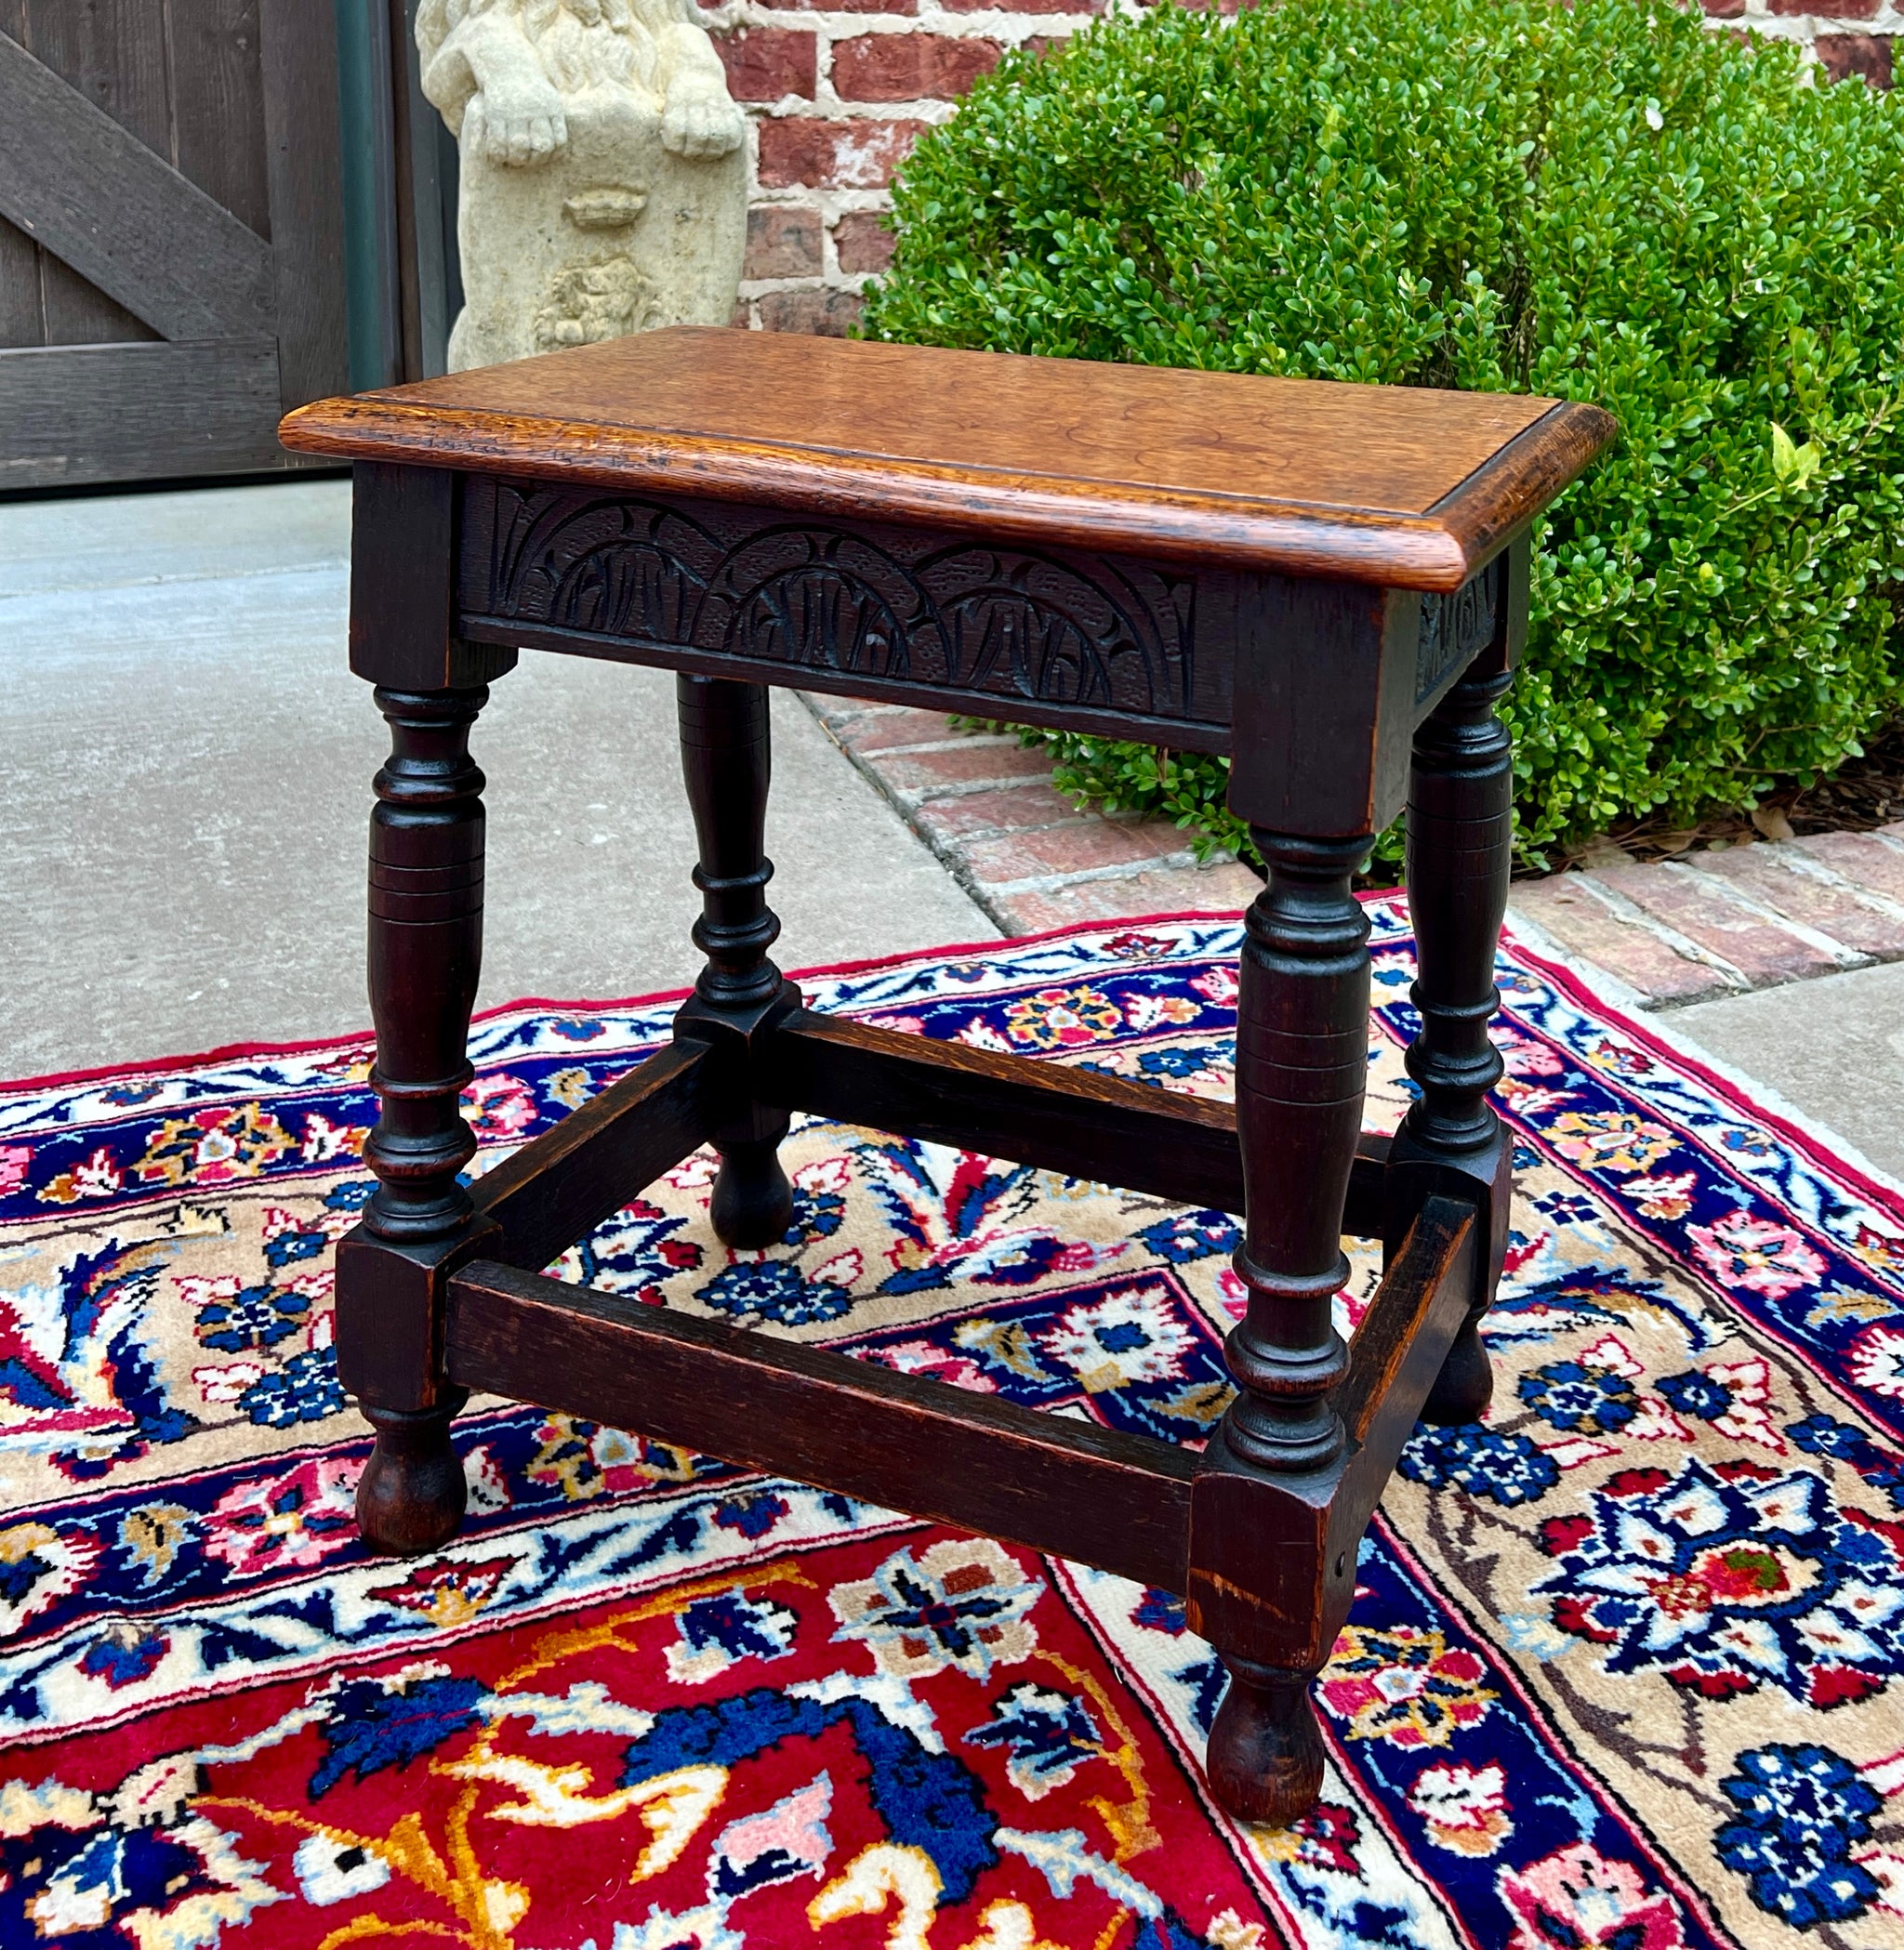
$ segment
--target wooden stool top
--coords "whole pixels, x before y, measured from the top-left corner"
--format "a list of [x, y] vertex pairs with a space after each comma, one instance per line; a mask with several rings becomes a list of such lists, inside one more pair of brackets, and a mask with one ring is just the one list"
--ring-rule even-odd
[[615, 486], [643, 487], [861, 520], [915, 521], [1016, 538], [1429, 591], [1452, 591], [1613, 440], [1616, 422], [1596, 406], [1543, 399], [1263, 377], [680, 326], [299, 409], [282, 425], [285, 446], [332, 456]]

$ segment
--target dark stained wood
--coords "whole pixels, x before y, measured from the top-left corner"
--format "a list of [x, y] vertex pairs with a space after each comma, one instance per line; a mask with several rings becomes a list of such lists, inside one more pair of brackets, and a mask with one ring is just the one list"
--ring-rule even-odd
[[962, 712], [1191, 751], [1226, 753], [1230, 748], [1229, 728], [1193, 720], [1153, 718], [1094, 705], [1044, 701], [1003, 680], [987, 689], [967, 692], [914, 680], [848, 672], [826, 665], [740, 655], [727, 650], [704, 650], [659, 644], [644, 638], [621, 640], [536, 626], [522, 626], [465, 614], [458, 626], [469, 641], [578, 654], [610, 661], [772, 685], [797, 682], [801, 690], [869, 701], [907, 705], [945, 713]]
[[477, 1148], [458, 1100], [473, 1074], [465, 1050], [481, 962], [484, 841], [482, 773], [468, 755], [468, 734], [488, 694], [482, 687], [375, 692], [391, 732], [391, 757], [377, 774], [371, 826], [368, 978], [377, 1052], [372, 1077], [381, 1110], [364, 1153], [378, 1182], [354, 1232], [338, 1245], [337, 1292], [340, 1375], [377, 1430], [377, 1443], [357, 1489], [358, 1527], [373, 1548], [403, 1555], [432, 1547], [454, 1533], [463, 1513], [462, 1478], [450, 1448], [449, 1419], [463, 1399], [446, 1385], [442, 1353], [444, 1276], [489, 1230], [458, 1176]]
[[1236, 1115], [1248, 1197], [1245, 1236], [1235, 1268], [1249, 1295], [1247, 1315], [1227, 1339], [1225, 1354], [1239, 1390], [1210, 1447], [1236, 1469], [1283, 1473], [1324, 1468], [1341, 1453], [1343, 1432], [1327, 1400], [1346, 1366], [1346, 1351], [1331, 1324], [1331, 1301], [1349, 1275], [1340, 1242], [1366, 1087], [1369, 979], [1367, 915], [1351, 891], [1351, 877], [1366, 859], [1371, 837], [1316, 842], [1252, 828], [1251, 837], [1268, 867], [1268, 882], [1247, 914], [1237, 1008]]
[[460, 1092], [472, 1074], [466, 1046], [481, 962], [484, 847], [483, 777], [467, 749], [469, 729], [488, 697], [484, 679], [510, 666], [514, 652], [466, 647], [450, 635], [449, 568], [455, 558], [454, 500], [443, 477], [420, 470], [361, 469], [353, 507], [350, 636], [353, 668], [378, 683], [375, 697], [390, 728], [391, 757], [377, 776], [371, 824], [368, 978], [378, 1054], [373, 1075], [381, 1111], [364, 1154], [378, 1181], [358, 1227], [338, 1245], [336, 1285], [339, 1375], [378, 1432], [357, 1495], [358, 1525], [372, 1548], [403, 1555], [431, 1548], [454, 1534], [462, 1513], [461, 1474], [453, 1465], [449, 1421], [463, 1399], [443, 1372], [443, 1332], [448, 1274], [483, 1245], [501, 1245], [501, 1232], [457, 1179], [476, 1146], [460, 1112]]
[[1335, 1406], [1355, 1455], [1345, 1477], [1350, 1521], [1366, 1524], [1462, 1320], [1474, 1262], [1486, 1243], [1473, 1205], [1459, 1200], [1436, 1196], [1426, 1201], [1350, 1342], [1348, 1371], [1336, 1394]]
[[1408, 884], [1419, 972], [1410, 994], [1422, 1021], [1405, 1062], [1421, 1093], [1410, 1106], [1393, 1152], [1391, 1241], [1423, 1193], [1435, 1184], [1462, 1188], [1478, 1202], [1487, 1245], [1478, 1258], [1469, 1311], [1442, 1375], [1421, 1413], [1431, 1422], [1454, 1426], [1480, 1419], [1491, 1396], [1492, 1372], [1477, 1329], [1498, 1286], [1507, 1243], [1512, 1145], [1488, 1097], [1504, 1066], [1488, 1034], [1500, 1002], [1493, 973], [1511, 868], [1514, 788], [1512, 740], [1495, 710], [1511, 683], [1515, 631], [1507, 624], [1491, 653], [1478, 658], [1415, 734], [1408, 809]]
[[1325, 1752], [1309, 1689], [1314, 1671], [1278, 1667], [1226, 1650], [1220, 1654], [1230, 1680], [1211, 1727], [1206, 1759], [1207, 1778], [1221, 1806], [1239, 1819], [1278, 1827], [1288, 1826], [1313, 1811], [1319, 1798], [1325, 1772]]
[[[1485, 560], [1435, 508], [1520, 434], [1541, 429], [1515, 465], [1516, 506], [1537, 507], [1612, 437], [1612, 421], [1596, 408], [1541, 400], [1371, 388], [682, 327], [302, 409], [282, 430], [298, 450], [769, 503], [800, 513], [924, 522], [998, 536], [1432, 590], [1454, 590]], [[1454, 504], [1472, 529], [1471, 498]]]
[[799, 1005], [799, 993], [767, 955], [781, 928], [764, 895], [774, 868], [764, 851], [764, 825], [771, 773], [771, 731], [768, 694], [764, 687], [681, 673], [677, 678], [678, 734], [684, 785], [695, 825], [698, 858], [692, 878], [703, 896], [703, 913], [693, 926], [692, 940], [707, 957], [692, 996], [676, 1017], [677, 1035], [711, 1037], [724, 1100], [709, 1135], [721, 1161], [710, 1196], [709, 1216], [718, 1236], [732, 1247], [757, 1250], [781, 1242], [792, 1220], [794, 1192], [776, 1154], [790, 1121], [786, 1109], [762, 1100], [753, 1084], [757, 1042]]
[[475, 1209], [501, 1229], [503, 1245], [491, 1248], [495, 1255], [526, 1270], [540, 1270], [629, 1202], [635, 1193], [678, 1164], [706, 1140], [712, 1122], [707, 1080], [707, 1047], [677, 1040], [565, 1116], [555, 1128], [480, 1179], [474, 1189]]
[[771, 725], [767, 692], [761, 686], [682, 675], [677, 684], [679, 742], [684, 784], [695, 826], [698, 858], [692, 877], [703, 896], [703, 912], [692, 927], [692, 940], [707, 959], [695, 982], [695, 998], [719, 1015], [743, 1020], [781, 995], [784, 980], [769, 955], [781, 926], [765, 897], [774, 869], [764, 852], [764, 826], [771, 780]]
[[1289, 835], [1350, 837], [1380, 831], [1401, 807], [1406, 784], [1408, 733], [1414, 720], [1415, 671], [1420, 652], [1420, 599], [1406, 591], [1376, 589], [1356, 583], [1277, 577], [1262, 579], [1248, 595], [1249, 626], [1239, 631], [1228, 805], [1246, 823]]
[[339, 1241], [336, 1251], [337, 1355], [340, 1385], [361, 1409], [386, 1408], [409, 1414], [443, 1409], [445, 1441], [449, 1413], [455, 1412], [442, 1371], [442, 1331], [449, 1273], [464, 1262], [503, 1250], [502, 1234], [494, 1227], [473, 1218], [462, 1232], [446, 1239], [408, 1241], [380, 1238], [360, 1223]]
[[1294, 1470], [1243, 1469], [1214, 1442], [1204, 1450], [1194, 1486], [1189, 1583], [1186, 1591], [1193, 1627], [1228, 1651], [1288, 1670], [1320, 1668], [1354, 1596], [1356, 1545], [1461, 1314], [1475, 1234], [1473, 1205], [1461, 1200], [1436, 1201], [1410, 1229], [1390, 1263], [1330, 1403], [1345, 1437], [1334, 1459], [1319, 1467]]
[[1420, 972], [1409, 995], [1421, 1015], [1421, 1028], [1406, 1055], [1406, 1069], [1421, 1089], [1404, 1120], [1410, 1138], [1448, 1157], [1490, 1147], [1500, 1127], [1487, 1094], [1502, 1075], [1503, 1062], [1488, 1032], [1501, 999], [1494, 982], [1495, 953], [1506, 902], [1512, 847], [1513, 744], [1495, 710], [1512, 679], [1504, 668], [1472, 676], [1458, 685], [1417, 734], [1408, 812], [1408, 887]]
[[269, 337], [203, 344], [149, 343], [17, 347], [0, 350], [0, 487], [38, 487], [151, 476], [272, 468], [280, 463], [270, 431], [280, 396], [276, 348]]
[[349, 351], [343, 256], [343, 191], [337, 121], [338, 80], [336, 17], [332, 10], [264, 0], [258, 23], [270, 239], [274, 265], [279, 339], [281, 412], [348, 385]]
[[[1163, 1090], [1155, 1086], [1008, 1053], [986, 1051], [803, 1010], [788, 1019], [761, 1048], [759, 1087], [772, 1100], [795, 1109], [1136, 1191], [1195, 1206], [1241, 1214], [1246, 1200], [1235, 1105]], [[1350, 1176], [1343, 1231], [1372, 1237], [1381, 1232], [1386, 1138], [1362, 1133]]]
[[171, 0], [164, 10], [172, 109], [170, 159], [177, 169], [250, 231], [269, 240], [272, 231], [260, 67], [261, 0]]
[[[1189, 1616], [1232, 1675], [1208, 1748], [1210, 1786], [1234, 1814], [1289, 1823], [1315, 1805], [1323, 1752], [1308, 1691], [1353, 1603], [1357, 1544], [1417, 1414], [1474, 1394], [1461, 1354], [1498, 1272], [1511, 1192], [1507, 1148], [1488, 1105], [1489, 966], [1504, 888], [1511, 757], [1493, 708], [1526, 626], [1528, 520], [1607, 436], [1593, 409], [1252, 381], [698, 333], [656, 336], [294, 415], [286, 437], [304, 450], [359, 455], [351, 655], [399, 730], [375, 884], [413, 900], [402, 931], [372, 924], [384, 1114], [369, 1149], [380, 1189], [339, 1254], [339, 1365], [380, 1431], [359, 1516], [378, 1548], [422, 1549], [455, 1525], [447, 1418], [469, 1387], [511, 1394], [1183, 1590]], [[990, 695], [1016, 717], [1232, 750], [1231, 796], [1269, 867], [1245, 924], [1234, 1110], [1084, 1072], [819, 1018], [776, 969], [763, 837], [770, 769], [766, 683], [796, 681], [931, 704]], [[499, 1263], [548, 1258], [707, 1131], [724, 1156], [711, 1217], [736, 1248], [771, 1245], [790, 1207], [775, 1148], [800, 1109], [1240, 1213], [1246, 1313], [1225, 1346], [1237, 1393], [1200, 1457], [796, 1344], [575, 1288]], [[459, 744], [483, 672], [522, 642], [677, 668], [683, 774], [696, 823], [704, 970], [675, 1021], [675, 1047], [492, 1176], [471, 1203], [454, 1183], [468, 1140], [455, 1112], [475, 959], [466, 817], [481, 784]], [[1350, 877], [1407, 790], [1424, 1028], [1409, 1060], [1422, 1094], [1393, 1143], [1360, 1135], [1368, 1008], [1368, 923]], [[1352, 1349], [1332, 1329], [1345, 1228], [1381, 1227], [1389, 1267]], [[1078, 604], [1117, 573], [1129, 599], [1077, 626]]]
[[[335, 15], [314, 0], [0, 0], [0, 204], [15, 220], [0, 216], [0, 360], [13, 361], [0, 384], [0, 487], [20, 488], [307, 467], [277, 443], [274, 424], [284, 411], [346, 381]], [[62, 348], [101, 349], [66, 359]]]
[[460, 1113], [459, 1095], [474, 1075], [464, 1050], [480, 973], [485, 837], [482, 773], [468, 752], [469, 731], [488, 698], [485, 687], [413, 692], [380, 687], [375, 695], [391, 731], [391, 756], [377, 775], [370, 848], [369, 988], [378, 1054], [373, 1078], [382, 1112], [364, 1152], [379, 1182], [364, 1211], [364, 1229], [385, 1241], [427, 1242], [456, 1235], [471, 1218], [473, 1202], [457, 1179], [477, 1145]]
[[1321, 1747], [1305, 1683], [1328, 1652], [1317, 1628], [1347, 1573], [1345, 1560], [1331, 1567], [1321, 1534], [1348, 1440], [1330, 1396], [1348, 1370], [1349, 1353], [1331, 1324], [1332, 1299], [1349, 1273], [1340, 1243], [1366, 1085], [1368, 995], [1368, 918], [1351, 891], [1351, 876], [1366, 857], [1370, 837], [1317, 840], [1251, 827], [1269, 878], [1246, 916], [1237, 1009], [1236, 1118], [1248, 1194], [1242, 1243], [1233, 1263], [1248, 1297], [1245, 1316], [1225, 1340], [1225, 1360], [1238, 1390], [1204, 1455], [1195, 1492], [1186, 1600], [1194, 1626], [1218, 1646], [1233, 1681], [1211, 1726], [1207, 1765], [1211, 1785], [1232, 1811], [1251, 1819], [1289, 1822], [1313, 1806], [1321, 1783]]
[[1232, 1680], [1212, 1726], [1206, 1762], [1210, 1784], [1225, 1809], [1245, 1818], [1283, 1826], [1308, 1812], [1319, 1793], [1323, 1755], [1307, 1684], [1323, 1666], [1351, 1607], [1359, 1541], [1463, 1314], [1477, 1231], [1471, 1205], [1431, 1199], [1402, 1245], [1356, 1334], [1348, 1373], [1334, 1396], [1348, 1448], [1331, 1470], [1306, 1475], [1239, 1474], [1209, 1456], [1194, 1484], [1187, 1603], [1192, 1627], [1216, 1642]]
[[0, 213], [168, 339], [204, 339], [274, 333], [275, 303], [271, 249], [263, 241], [133, 135], [8, 38], [0, 37]]
[[760, 682], [799, 681], [808, 688], [1147, 741], [1178, 748], [1234, 753], [1231, 809], [1276, 830], [1339, 834], [1380, 830], [1404, 803], [1412, 729], [1497, 629], [1506, 602], [1510, 547], [1452, 593], [1422, 594], [999, 541], [879, 522], [791, 520], [783, 510], [685, 497], [554, 488], [474, 477], [460, 490], [456, 630], [472, 641], [536, 647]]
[[460, 627], [473, 638], [645, 660], [760, 681], [798, 666], [802, 683], [862, 695], [891, 692], [983, 712], [1007, 703], [1016, 717], [1047, 704], [1065, 707], [1066, 721], [1115, 731], [1136, 724], [1174, 744], [1218, 750], [1226, 746], [1245, 579], [1221, 570], [1192, 571], [1085, 550], [1011, 547], [943, 529], [792, 520], [778, 508], [477, 480], [464, 489]]
[[375, 1430], [377, 1441], [356, 1488], [355, 1506], [360, 1535], [370, 1548], [385, 1556], [413, 1556], [435, 1548], [456, 1534], [467, 1508], [467, 1479], [448, 1432], [451, 1419], [468, 1397], [458, 1390], [439, 1405], [425, 1410], [406, 1411], [383, 1407], [371, 1401], [361, 1401], [358, 1407]]
[[477, 1260], [451, 1281], [449, 1373], [465, 1389], [502, 1392], [908, 1512], [985, 1532], [1170, 1589], [1181, 1588], [1193, 1457], [1170, 1445], [1038, 1411], [834, 1353]]
[[484, 683], [514, 667], [516, 653], [512, 646], [470, 644], [457, 636], [452, 582], [456, 547], [456, 500], [454, 477], [439, 470], [361, 464], [354, 469], [350, 627], [350, 668], [372, 684], [421, 691]]

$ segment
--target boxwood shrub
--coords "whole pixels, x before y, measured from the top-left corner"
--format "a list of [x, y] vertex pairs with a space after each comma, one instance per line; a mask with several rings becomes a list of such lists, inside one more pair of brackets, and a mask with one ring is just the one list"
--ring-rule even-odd
[[[1140, 18], [1106, 20], [1049, 56], [1011, 55], [914, 153], [896, 190], [897, 256], [866, 310], [869, 335], [944, 345], [1349, 380], [1527, 391], [1601, 402], [1620, 418], [1622, 441], [1541, 523], [1529, 649], [1513, 700], [1523, 854], [1643, 814], [1751, 806], [1778, 784], [1836, 767], [1898, 702], [1897, 601], [1904, 553], [1904, 99], [1814, 79], [1792, 46], [1706, 31], [1697, 13], [1636, 0], [1281, 0], [1228, 20], [1165, 4]], [[1085, 796], [1169, 814], [1230, 842], [1222, 761], [1057, 736], [1061, 782]]]

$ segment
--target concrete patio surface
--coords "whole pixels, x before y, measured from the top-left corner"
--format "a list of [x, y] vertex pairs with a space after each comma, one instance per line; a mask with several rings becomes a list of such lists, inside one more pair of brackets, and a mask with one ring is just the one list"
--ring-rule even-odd
[[1514, 885], [1509, 917], [1525, 929], [1530, 923], [1679, 1034], [1777, 1095], [1813, 1122], [1846, 1140], [1882, 1171], [1904, 1176], [1904, 829], [1897, 823], [1871, 833], [1843, 831], [1704, 850], [1642, 864], [1608, 849], [1612, 863]]
[[1677, 1009], [1663, 1018], [1667, 1027], [1685, 1035], [1751, 1078], [1768, 1086], [1810, 1119], [1848, 1141], [1882, 1170], [1904, 1179], [1904, 963], [1891, 963]]
[[[363, 968], [364, 850], [371, 779], [388, 746], [367, 688], [345, 667], [350, 486], [326, 481], [0, 505], [0, 939], [7, 959], [8, 1008], [0, 1021], [0, 1075], [10, 1077], [202, 1050], [223, 1043], [318, 1038], [367, 1026]], [[694, 975], [693, 841], [674, 746], [671, 676], [530, 652], [495, 687], [471, 744], [490, 781], [487, 929], [481, 1007], [523, 995], [608, 998], [682, 986]], [[790, 692], [774, 696], [774, 793], [768, 831], [788, 968], [993, 936], [997, 929]]]

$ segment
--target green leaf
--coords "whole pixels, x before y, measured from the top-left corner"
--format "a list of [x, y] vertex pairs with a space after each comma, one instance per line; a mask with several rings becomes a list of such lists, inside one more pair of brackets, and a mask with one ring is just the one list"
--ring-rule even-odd
[[[1538, 524], [1527, 650], [1502, 711], [1516, 737], [1516, 848], [1530, 862], [1596, 827], [1659, 812], [1679, 823], [1831, 771], [1899, 708], [1904, 568], [1904, 92], [1812, 83], [1793, 45], [1711, 33], [1699, 12], [1641, 0], [1272, 0], [1230, 18], [1164, 4], [1097, 22], [1044, 56], [1012, 51], [912, 153], [895, 189], [896, 260], [868, 292], [864, 328], [871, 336], [1218, 370], [1551, 395], [1602, 402], [1621, 423], [1620, 443]], [[1182, 822], [1213, 846], [1245, 838], [1225, 808], [1223, 761], [1104, 741], [1030, 734], [1052, 752], [1065, 790]]]
[[1790, 482], [1799, 470], [1798, 451], [1788, 433], [1775, 422], [1770, 427], [1771, 461], [1774, 477], [1779, 483]]

